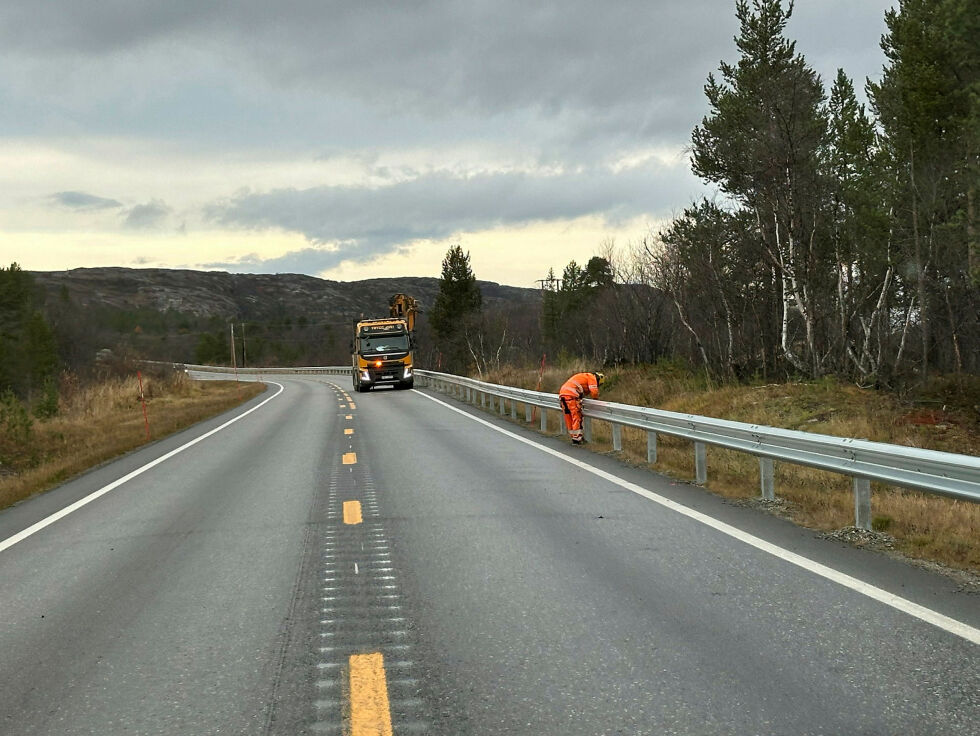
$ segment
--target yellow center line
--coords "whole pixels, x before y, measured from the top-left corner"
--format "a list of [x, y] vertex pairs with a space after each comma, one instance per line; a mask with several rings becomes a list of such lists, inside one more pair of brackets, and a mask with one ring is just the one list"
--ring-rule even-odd
[[343, 501], [343, 515], [344, 523], [352, 525], [362, 523], [362, 513], [361, 504], [358, 500]]
[[354, 434], [354, 430], [349, 428], [344, 430], [344, 434], [347, 435], [352, 435]]
[[344, 465], [351, 465], [357, 463], [356, 453], [354, 452], [343, 453], [342, 461]]
[[346, 415], [345, 418], [347, 420], [351, 420], [353, 418], [352, 415]]
[[345, 404], [342, 402], [341, 401], [338, 408], [346, 408], [346, 404]]
[[383, 658], [381, 653], [351, 655], [349, 659], [351, 736], [390, 736], [393, 734]]
[[351, 409], [356, 409], [356, 407], [354, 403], [352, 402], [350, 402], [349, 407]]

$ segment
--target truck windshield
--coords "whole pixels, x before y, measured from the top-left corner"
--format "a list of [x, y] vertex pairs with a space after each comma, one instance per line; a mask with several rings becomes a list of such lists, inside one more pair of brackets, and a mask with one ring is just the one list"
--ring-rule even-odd
[[362, 337], [360, 341], [360, 350], [362, 355], [376, 354], [390, 352], [404, 352], [409, 350], [409, 336], [403, 333], [394, 335], [383, 335], [368, 337]]

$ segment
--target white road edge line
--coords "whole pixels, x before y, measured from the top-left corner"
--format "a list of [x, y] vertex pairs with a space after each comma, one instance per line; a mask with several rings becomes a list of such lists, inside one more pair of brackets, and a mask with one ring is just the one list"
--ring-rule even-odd
[[599, 477], [760, 550], [937, 627], [980, 646], [980, 630], [827, 566], [785, 549], [700, 512], [695, 511], [630, 482], [500, 427], [420, 391], [415, 393], [490, 428]]
[[235, 423], [260, 408], [280, 395], [284, 390], [284, 385], [272, 381], [266, 382], [279, 386], [279, 391], [248, 410], [219, 426], [150, 462], [132, 471], [126, 475], [84, 497], [12, 536], [0, 542], [0, 552], [4, 551], [34, 534], [158, 465]]

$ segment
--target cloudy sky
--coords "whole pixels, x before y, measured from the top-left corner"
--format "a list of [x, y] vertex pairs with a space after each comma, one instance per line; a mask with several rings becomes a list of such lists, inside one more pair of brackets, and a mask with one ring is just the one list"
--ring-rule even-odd
[[[213, 269], [259, 273], [296, 272], [343, 280], [400, 275], [438, 276], [443, 255], [454, 242], [470, 252], [477, 277], [525, 287], [573, 259], [584, 262], [611, 239], [621, 246], [641, 239], [706, 190], [690, 173], [685, 151], [692, 129], [706, 112], [702, 85], [721, 60], [734, 60], [737, 25], [732, 0], [574, 0], [352, 1], [308, 0], [5, 0], [0, 5], [0, 262], [39, 271], [104, 265]], [[826, 82], [840, 66], [862, 87], [865, 77], [878, 79], [884, 59], [878, 45], [889, 0], [798, 0], [787, 32]]]

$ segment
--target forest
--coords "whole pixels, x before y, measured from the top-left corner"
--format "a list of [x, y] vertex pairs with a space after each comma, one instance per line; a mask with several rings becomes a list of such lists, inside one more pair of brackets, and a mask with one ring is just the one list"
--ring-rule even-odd
[[707, 77], [704, 89], [708, 112], [691, 134], [692, 171], [718, 193], [689, 206], [666, 227], [615, 255], [611, 247], [584, 266], [569, 262], [559, 279], [550, 274], [544, 302], [544, 336], [551, 349], [584, 355], [598, 364], [681, 357], [719, 378], [815, 378], [831, 375], [866, 386], [889, 387], [936, 373], [977, 373], [980, 368], [980, 262], [978, 251], [977, 194], [980, 170], [980, 16], [970, 0], [904, 0], [886, 15], [887, 32], [880, 41], [886, 60], [880, 82], [864, 84], [870, 109], [859, 102], [853, 82], [841, 68], [828, 88], [784, 33], [793, 6], [774, 0], [736, 3], [738, 56]]

